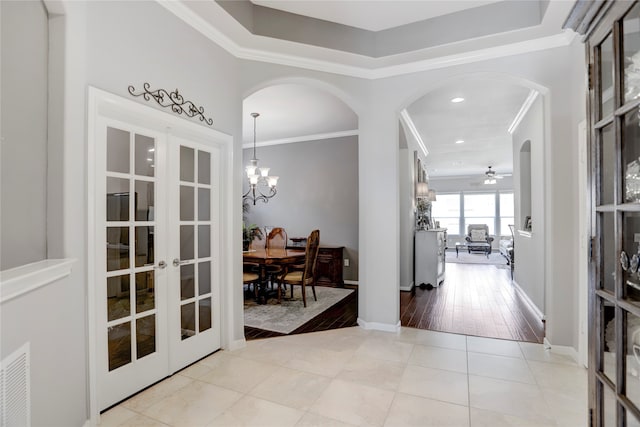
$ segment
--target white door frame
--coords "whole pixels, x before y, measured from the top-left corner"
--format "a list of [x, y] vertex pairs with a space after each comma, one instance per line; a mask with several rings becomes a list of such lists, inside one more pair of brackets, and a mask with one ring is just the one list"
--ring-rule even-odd
[[221, 336], [223, 349], [233, 344], [228, 342], [233, 335], [236, 306], [233, 302], [234, 264], [234, 244], [233, 209], [236, 198], [231, 190], [233, 189], [233, 137], [218, 131], [111, 93], [89, 86], [88, 90], [87, 125], [87, 195], [87, 232], [88, 236], [87, 265], [87, 311], [89, 390], [89, 415], [91, 424], [97, 425], [99, 421], [99, 408], [97, 396], [97, 335], [96, 331], [97, 317], [95, 306], [95, 293], [92, 285], [96, 274], [96, 261], [94, 248], [96, 244], [96, 201], [94, 192], [95, 178], [96, 133], [99, 129], [98, 122], [99, 117], [129, 120], [135, 119], [141, 126], [147, 125], [156, 127], [161, 124], [168, 133], [180, 135], [195, 135], [209, 139], [220, 148], [221, 178], [220, 195], [222, 216], [220, 220], [222, 247], [226, 248], [220, 255], [221, 276], [220, 295], [223, 308], [221, 314]]

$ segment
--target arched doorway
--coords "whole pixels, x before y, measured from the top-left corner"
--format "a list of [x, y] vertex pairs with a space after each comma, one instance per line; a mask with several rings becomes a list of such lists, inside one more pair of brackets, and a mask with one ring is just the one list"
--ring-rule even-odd
[[[270, 167], [269, 175], [278, 175], [277, 191], [262, 188], [266, 198], [254, 197], [247, 175], [243, 174], [244, 222], [262, 229], [264, 238], [273, 227], [285, 228], [288, 246], [304, 245], [304, 240], [312, 230], [319, 229], [321, 246], [317, 264], [317, 301], [307, 295], [306, 301], [308, 306], [304, 307], [298, 287], [294, 288], [294, 297], [287, 291], [279, 303], [277, 296], [277, 276], [264, 277], [266, 301], [253, 299], [252, 284], [246, 284], [244, 304], [246, 339], [252, 338], [313, 331], [346, 326], [355, 326], [357, 318], [358, 250], [358, 117], [349, 106], [325, 87], [308, 81], [294, 80], [266, 85], [248, 95], [243, 101], [243, 167], [256, 157], [260, 167]], [[255, 120], [255, 133], [252, 113], [259, 113]], [[328, 318], [339, 318], [329, 322]]]
[[[449, 79], [422, 96], [416, 96], [401, 113], [401, 144], [404, 137], [405, 155], [416, 155], [418, 162], [406, 162], [415, 169], [400, 185], [414, 185], [414, 181], [424, 181], [431, 191], [426, 198], [417, 193], [400, 208], [420, 216], [420, 206], [427, 204], [429, 215], [428, 229], [447, 230], [442, 275], [428, 280], [404, 272], [404, 278], [415, 278], [415, 282], [401, 283], [403, 294], [401, 298], [401, 325], [465, 334], [542, 343], [544, 335], [545, 290], [544, 155], [546, 132], [544, 126], [545, 110], [543, 88], [515, 78], [482, 73]], [[413, 253], [416, 267], [424, 256], [419, 247], [412, 251], [416, 221], [407, 221], [401, 234], [401, 245], [407, 253]], [[484, 226], [483, 246], [473, 246], [467, 241], [476, 225]], [[521, 147], [527, 143], [532, 146], [528, 154], [529, 167], [521, 167]], [[516, 253], [516, 259], [533, 261], [514, 264], [510, 254]], [[533, 231], [526, 226], [534, 217], [536, 224]], [[526, 195], [522, 190], [524, 183], [531, 189]], [[532, 168], [540, 173], [531, 174]], [[425, 289], [415, 289], [422, 284]]]

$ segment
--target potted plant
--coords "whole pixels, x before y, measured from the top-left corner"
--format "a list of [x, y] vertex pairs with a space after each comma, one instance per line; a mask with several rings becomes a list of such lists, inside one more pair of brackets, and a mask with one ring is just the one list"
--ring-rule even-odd
[[260, 228], [255, 224], [251, 224], [247, 226], [245, 222], [243, 222], [243, 251], [248, 251], [251, 243], [255, 238], [262, 239], [263, 234]]

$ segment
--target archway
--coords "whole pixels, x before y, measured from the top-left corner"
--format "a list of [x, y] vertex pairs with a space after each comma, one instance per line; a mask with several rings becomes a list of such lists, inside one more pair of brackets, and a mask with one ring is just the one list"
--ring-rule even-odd
[[[299, 324], [283, 326], [261, 323], [256, 317], [255, 303], [245, 298], [245, 338], [270, 336], [268, 331], [288, 334], [321, 330], [327, 327], [355, 326], [357, 318], [357, 292], [345, 292], [343, 288], [357, 290], [358, 280], [358, 214], [358, 116], [344, 99], [348, 99], [335, 88], [322, 82], [306, 79], [287, 79], [258, 85], [243, 101], [243, 166], [249, 164], [251, 158], [257, 158], [261, 167], [270, 167], [269, 175], [278, 175], [277, 191], [262, 189], [267, 198], [255, 198], [247, 176], [243, 174], [243, 192], [246, 196], [245, 223], [259, 226], [265, 236], [272, 227], [285, 228], [289, 245], [296, 245], [314, 229], [320, 229], [321, 248], [317, 265], [318, 304], [343, 295], [331, 309], [350, 313], [342, 321], [333, 324], [313, 319], [301, 318]], [[303, 304], [296, 287], [296, 294], [292, 299], [288, 293], [276, 309], [286, 311], [301, 308]], [[273, 275], [262, 278], [271, 283], [266, 284], [267, 307], [261, 307], [262, 313], [275, 301], [277, 286], [271, 287], [278, 279]], [[307, 293], [307, 304], [316, 305], [315, 301]], [[255, 119], [255, 134], [252, 112], [261, 114]], [[245, 292], [245, 297], [251, 296], [251, 292]]]
[[[462, 318], [470, 319], [473, 307], [462, 308], [457, 315], [447, 311], [450, 321], [441, 322], [424, 313], [434, 313], [444, 308], [425, 307], [417, 323], [415, 306], [413, 313], [401, 312], [402, 324], [473, 335], [542, 342], [544, 331], [542, 320], [545, 312], [545, 243], [546, 239], [544, 173], [536, 174], [533, 179], [537, 233], [516, 232], [513, 238], [507, 224], [512, 224], [516, 230], [525, 230], [525, 213], [521, 205], [520, 147], [525, 141], [532, 140], [534, 168], [539, 171], [545, 170], [545, 146], [549, 130], [543, 126], [548, 112], [545, 106], [546, 99], [538, 94], [547, 92], [546, 88], [520, 78], [492, 73], [481, 73], [458, 76], [438, 83], [419, 95], [412, 95], [400, 115], [408, 147], [406, 155], [416, 153], [424, 170], [410, 176], [427, 175], [428, 187], [437, 192], [437, 201], [433, 201], [433, 216], [429, 229], [437, 222], [448, 231], [446, 265], [449, 272], [438, 277], [445, 279], [441, 288], [439, 278], [427, 285], [436, 286], [430, 297], [431, 302], [437, 304], [433, 294], [446, 294], [459, 276], [462, 261], [489, 263], [489, 254], [499, 265], [512, 261], [499, 255], [500, 247], [508, 240], [515, 240], [524, 259], [535, 259], [535, 270], [515, 263], [514, 280], [510, 280], [508, 269], [504, 273], [504, 285], [512, 299], [522, 306], [532, 306], [526, 312], [528, 335], [509, 327], [502, 332], [490, 328], [479, 329], [478, 324], [491, 323], [478, 317], [479, 309], [475, 307], [476, 318], [465, 326]], [[486, 224], [491, 240], [487, 245], [490, 253], [467, 254], [468, 225], [476, 223]], [[411, 253], [413, 233], [405, 229], [401, 234], [401, 246]], [[419, 196], [402, 206], [401, 218], [411, 216]], [[401, 291], [420, 285], [423, 278], [416, 277], [416, 283], [401, 283]], [[499, 317], [516, 322], [508, 313], [495, 313]], [[458, 258], [458, 248], [464, 248], [463, 261]], [[417, 252], [414, 258], [417, 265], [423, 255]], [[406, 223], [405, 228], [415, 229], [415, 224]], [[496, 307], [504, 306], [504, 302], [493, 302]], [[404, 186], [415, 185], [405, 179]], [[472, 274], [464, 277], [478, 278]]]

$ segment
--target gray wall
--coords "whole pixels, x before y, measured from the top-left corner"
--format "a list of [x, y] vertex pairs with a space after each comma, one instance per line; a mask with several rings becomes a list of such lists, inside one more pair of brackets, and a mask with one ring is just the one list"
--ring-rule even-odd
[[47, 138], [47, 86], [48, 35], [47, 12], [41, 1], [20, 2], [16, 1], [1, 1], [0, 5], [1, 23], [1, 109], [2, 113], [0, 127], [2, 135], [0, 177], [0, 242], [0, 271], [46, 258], [46, 210]]
[[[350, 259], [350, 267], [343, 267], [344, 280], [358, 280], [358, 138], [355, 136], [325, 140], [263, 147], [256, 148], [260, 166], [271, 167], [270, 174], [279, 176], [278, 194], [267, 203], [257, 202], [256, 206], [251, 205], [247, 218], [250, 223], [255, 223], [261, 226], [280, 226], [285, 228], [289, 237], [306, 236], [314, 229], [319, 229], [321, 245], [332, 246], [344, 246], [344, 257]], [[252, 155], [252, 149], [244, 149], [243, 154], [243, 164], [247, 165]], [[245, 192], [248, 187], [245, 177]]]
[[[1, 270], [7, 269], [47, 258], [48, 170], [48, 131], [49, 123], [48, 106], [50, 92], [59, 89], [48, 84], [50, 29], [47, 10], [41, 1], [9, 2], [3, 0], [0, 4], [1, 24], [2, 128], [1, 199]], [[73, 274], [44, 287], [4, 303], [0, 309], [0, 358], [4, 359], [25, 343], [30, 343], [31, 407], [32, 426], [81, 426], [87, 418], [86, 345], [84, 280]], [[49, 229], [57, 229], [58, 223], [49, 224]], [[61, 251], [54, 251], [53, 256], [62, 256]], [[61, 51], [54, 51], [61, 57]], [[61, 105], [55, 105], [58, 112]]]

